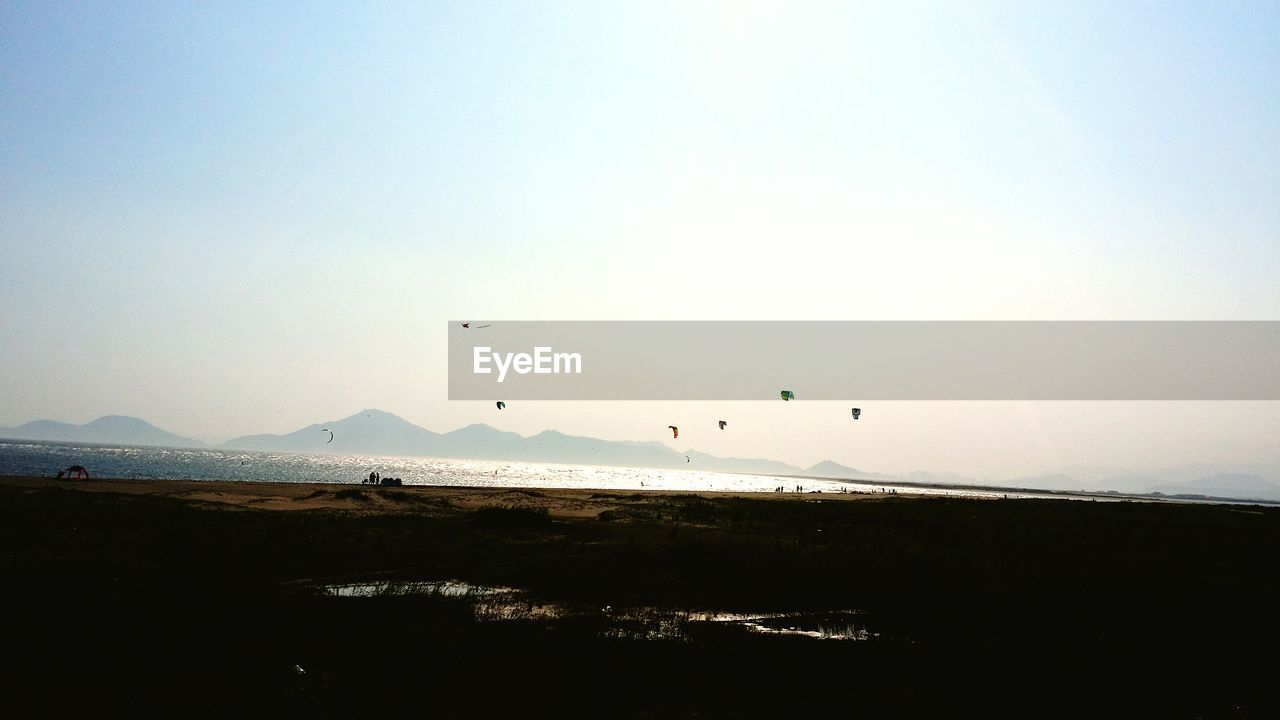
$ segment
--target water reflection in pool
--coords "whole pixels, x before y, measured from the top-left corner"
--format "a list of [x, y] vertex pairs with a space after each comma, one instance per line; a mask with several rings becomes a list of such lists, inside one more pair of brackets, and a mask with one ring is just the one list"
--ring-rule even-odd
[[510, 587], [478, 585], [458, 579], [420, 581], [382, 581], [312, 585], [321, 594], [338, 598], [436, 597], [455, 599], [469, 603], [474, 618], [480, 622], [573, 620], [597, 623], [601, 637], [635, 640], [660, 640], [686, 642], [699, 627], [730, 627], [757, 634], [803, 637], [824, 640], [868, 641], [881, 636], [869, 628], [866, 614], [852, 609], [822, 611], [758, 613], [673, 609], [644, 606], [589, 608], [534, 601], [525, 591]]

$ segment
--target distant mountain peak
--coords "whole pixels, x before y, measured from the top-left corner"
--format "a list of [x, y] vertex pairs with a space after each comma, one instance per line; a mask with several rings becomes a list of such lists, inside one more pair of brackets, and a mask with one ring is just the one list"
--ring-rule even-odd
[[823, 460], [804, 470], [804, 474], [816, 477], [839, 479], [862, 479], [871, 474], [844, 465], [831, 460]]
[[113, 426], [121, 427], [152, 428], [158, 429], [155, 425], [136, 417], [121, 415], [104, 415], [79, 427], [90, 427]]
[[503, 431], [484, 423], [473, 423], [444, 434], [448, 436], [474, 436], [478, 437], [508, 435], [517, 435], [508, 431]]
[[128, 445], [146, 445], [172, 447], [202, 447], [206, 443], [165, 431], [142, 419], [123, 415], [106, 415], [81, 425], [45, 420], [37, 420], [12, 429], [0, 429], [0, 437], [55, 442], [75, 442]]

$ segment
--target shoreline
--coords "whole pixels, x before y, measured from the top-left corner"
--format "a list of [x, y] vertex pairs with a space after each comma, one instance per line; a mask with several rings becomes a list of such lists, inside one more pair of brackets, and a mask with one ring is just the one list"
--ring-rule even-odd
[[448, 503], [453, 507], [476, 508], [505, 501], [547, 507], [552, 516], [583, 517], [585, 508], [610, 509], [618, 501], [641, 498], [652, 501], [668, 497], [716, 499], [749, 498], [754, 500], [803, 502], [877, 500], [895, 497], [914, 498], [926, 496], [879, 493], [854, 493], [715, 491], [652, 489], [625, 490], [592, 488], [554, 488], [428, 485], [378, 486], [355, 483], [299, 482], [260, 480], [160, 480], [124, 478], [96, 478], [85, 481], [32, 476], [0, 475], [0, 486], [36, 490], [52, 489], [166, 498], [246, 509], [279, 510], [333, 510], [419, 512], [431, 504]]
[[[823, 483], [825, 487], [801, 492], [829, 495], [838, 494], [841, 487], [858, 494], [937, 495], [960, 497], [987, 497], [997, 499], [1050, 499], [1083, 501], [1252, 505], [1278, 507], [1280, 500], [1255, 497], [1237, 497], [1196, 493], [1146, 493], [1105, 489], [1056, 489], [985, 484], [978, 482], [948, 483], [901, 479], [880, 479], [824, 476], [802, 473], [772, 473], [638, 465], [594, 465], [589, 463], [507, 459], [480, 459], [438, 456], [362, 455], [372, 461], [382, 461], [513, 464], [543, 470], [537, 474], [544, 476], [553, 468], [584, 468], [614, 472], [695, 473], [727, 477]], [[150, 450], [214, 451], [272, 455], [269, 451], [251, 450], [235, 451], [212, 447], [177, 447], [0, 438], [0, 446], [9, 443], [26, 443], [44, 446], [83, 447], [91, 449], [131, 448]], [[247, 482], [251, 483], [292, 482], [344, 485], [358, 482], [345, 478], [322, 480], [274, 481], [253, 477], [224, 475], [219, 477], [185, 479], [195, 482]], [[664, 487], [663, 490], [697, 492], [739, 492], [754, 495], [773, 493], [770, 488], [697, 489]], [[646, 487], [562, 485], [566, 489], [596, 489], [602, 491], [647, 491]], [[135, 475], [101, 475], [104, 480], [144, 480], [167, 482], [174, 478], [151, 478]], [[0, 475], [21, 475], [42, 470], [20, 464], [0, 471]], [[444, 485], [444, 487], [521, 487], [533, 489], [549, 489], [540, 484], [481, 485]], [[350, 457], [343, 454], [315, 453], [298, 453], [310, 457]], [[411, 478], [410, 483], [417, 487], [434, 487], [426, 484], [415, 484]], [[793, 494], [785, 488], [783, 494]]]
[[[884, 487], [903, 488], [915, 488], [927, 490], [967, 492], [978, 492], [1025, 496], [1021, 499], [1042, 499], [1127, 501], [1136, 502], [1251, 505], [1280, 507], [1280, 501], [1252, 498], [1237, 498], [1191, 494], [1144, 494], [1102, 490], [1057, 490], [972, 484], [954, 484], [926, 483], [911, 481], [883, 481], [861, 480], [802, 475], [766, 475], [763, 477], [775, 477], [806, 480], [818, 480]], [[965, 497], [983, 497], [966, 495]]]
[[[1280, 507], [1280, 501], [1196, 495], [1156, 495], [1125, 493], [1115, 491], [1051, 490], [968, 484], [954, 485], [905, 481], [880, 481], [801, 475], [781, 475], [750, 473], [722, 473], [750, 477], [823, 482], [849, 487], [848, 492], [814, 490], [774, 492], [767, 490], [711, 490], [666, 488], [568, 487], [548, 487], [528, 485], [469, 485], [409, 483], [399, 486], [377, 486], [354, 482], [292, 481], [257, 479], [187, 479], [120, 477], [93, 477], [88, 484], [149, 484], [154, 492], [144, 494], [165, 494], [162, 490], [178, 483], [189, 483], [203, 493], [239, 495], [241, 486], [264, 486], [286, 488], [359, 488], [367, 490], [430, 490], [445, 494], [466, 491], [477, 493], [508, 491], [534, 491], [546, 493], [580, 493], [701, 495], [710, 498], [747, 496], [752, 497], [790, 498], [819, 496], [838, 499], [892, 497], [912, 498], [943, 497], [986, 500], [1049, 500], [1087, 502], [1217, 505]], [[83, 483], [87, 481], [62, 481], [46, 476], [20, 475], [0, 475], [0, 483], [15, 480], [38, 483], [45, 481]], [[287, 491], [286, 496], [292, 498], [296, 493]]]

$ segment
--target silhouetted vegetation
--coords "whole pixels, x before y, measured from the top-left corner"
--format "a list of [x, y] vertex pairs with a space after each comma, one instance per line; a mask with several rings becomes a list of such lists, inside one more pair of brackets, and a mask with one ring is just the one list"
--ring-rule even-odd
[[475, 525], [488, 528], [526, 529], [546, 526], [551, 522], [549, 512], [546, 507], [534, 507], [519, 505], [508, 505], [504, 506], [489, 506], [478, 509], [470, 513], [471, 520]]
[[403, 491], [394, 491], [396, 490], [387, 491], [383, 490], [378, 493], [380, 497], [398, 503], [413, 503], [418, 501], [418, 498], [410, 493]]
[[371, 498], [363, 491], [358, 489], [349, 489], [339, 490], [333, 493], [333, 497], [337, 499], [351, 499], [360, 502], [370, 502]]

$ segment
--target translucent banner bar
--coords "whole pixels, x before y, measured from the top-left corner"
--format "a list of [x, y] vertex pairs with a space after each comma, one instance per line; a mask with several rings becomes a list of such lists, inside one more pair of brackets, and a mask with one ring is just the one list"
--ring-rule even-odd
[[1280, 321], [1000, 322], [996, 321], [848, 322], [749, 322], [454, 321], [449, 325], [449, 398], [456, 400], [782, 400], [784, 390], [796, 401], [815, 400], [1280, 400]]

